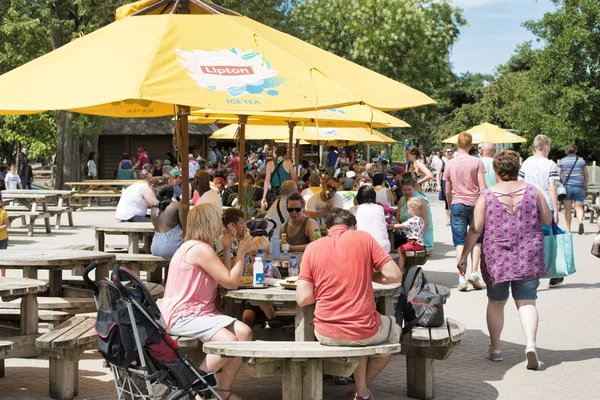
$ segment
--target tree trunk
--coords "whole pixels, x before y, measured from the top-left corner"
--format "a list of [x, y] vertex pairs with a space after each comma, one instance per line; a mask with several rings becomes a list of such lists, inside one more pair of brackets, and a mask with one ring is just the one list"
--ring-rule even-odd
[[[79, 137], [71, 133], [71, 124], [72, 114], [61, 111], [56, 113], [57, 133], [57, 156], [56, 154], [57, 174], [55, 180], [55, 189], [64, 189], [64, 183], [71, 181], [78, 181], [83, 172], [79, 171], [83, 168], [80, 164], [80, 152]], [[67, 0], [56, 0], [50, 3], [50, 32], [52, 47], [55, 50], [67, 43], [70, 37], [69, 33], [66, 32], [65, 25], [70, 19], [69, 11], [71, 6], [71, 1]]]

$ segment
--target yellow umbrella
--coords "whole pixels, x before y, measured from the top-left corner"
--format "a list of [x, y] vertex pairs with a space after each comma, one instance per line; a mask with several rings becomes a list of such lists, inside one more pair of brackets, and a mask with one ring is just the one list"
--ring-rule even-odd
[[258, 125], [289, 126], [290, 122], [306, 126], [333, 127], [345, 127], [388, 128], [410, 128], [409, 124], [402, 120], [388, 114], [365, 105], [352, 105], [346, 107], [325, 109], [314, 111], [280, 112], [263, 112], [241, 111], [234, 114], [226, 110], [218, 110], [206, 109], [194, 111], [188, 120], [193, 123], [237, 124], [238, 115], [248, 115], [247, 125]]
[[[302, 140], [311, 144], [347, 146], [359, 143], [374, 144], [382, 144], [395, 143], [395, 140], [374, 130], [363, 128], [323, 128], [296, 126], [294, 129], [294, 140]], [[245, 140], [287, 140], [288, 136], [288, 130], [280, 126], [266, 126], [250, 125], [246, 127], [245, 136]], [[213, 133], [209, 138], [215, 140], [235, 140], [238, 129], [238, 125], [229, 125]]]
[[[474, 144], [486, 142], [497, 143], [523, 143], [527, 141], [527, 139], [489, 123], [483, 123], [467, 130], [472, 136]], [[458, 142], [458, 134], [442, 141], [445, 143], [450, 143], [454, 144]]]

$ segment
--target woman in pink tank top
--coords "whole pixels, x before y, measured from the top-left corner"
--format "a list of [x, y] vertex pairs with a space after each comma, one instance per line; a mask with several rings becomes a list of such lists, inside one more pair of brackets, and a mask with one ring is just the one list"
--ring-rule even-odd
[[520, 318], [522, 327], [526, 337], [526, 368], [537, 369], [540, 365], [536, 350], [536, 338], [538, 323], [536, 303], [539, 278], [546, 275], [544, 256], [544, 239], [541, 225], [550, 225], [552, 221], [552, 214], [542, 194], [533, 186], [517, 180], [520, 167], [519, 155], [515, 152], [505, 150], [494, 157], [493, 166], [498, 183], [482, 192], [475, 207], [473, 219], [458, 266], [459, 271], [466, 272], [467, 256], [473, 249], [480, 236], [484, 235], [481, 261], [482, 275], [486, 283], [488, 301], [487, 319], [491, 342], [488, 352], [488, 358], [492, 361], [503, 361], [503, 356], [500, 347], [500, 337], [504, 320], [504, 309], [511, 290]]
[[[248, 326], [232, 317], [220, 313], [216, 306], [217, 288], [219, 284], [227, 289], [234, 289], [238, 287], [244, 266], [244, 258], [251, 248], [250, 238], [239, 242], [237, 256], [233, 259], [231, 271], [227, 269], [211, 246], [222, 231], [221, 216], [214, 205], [207, 203], [193, 207], [188, 215], [184, 242], [174, 255], [169, 266], [169, 273], [162, 303], [160, 308], [166, 322], [169, 333], [173, 335], [195, 337], [203, 342], [216, 341], [252, 341], [252, 331]], [[219, 391], [222, 397], [232, 400], [241, 399], [232, 392], [232, 384], [241, 364], [241, 358], [225, 358], [215, 355], [207, 355], [199, 368], [205, 371], [222, 371], [219, 381]]]

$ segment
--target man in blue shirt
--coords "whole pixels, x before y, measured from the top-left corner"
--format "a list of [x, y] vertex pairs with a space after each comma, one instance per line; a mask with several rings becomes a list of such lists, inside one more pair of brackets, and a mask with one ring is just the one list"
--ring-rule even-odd
[[336, 147], [331, 146], [330, 149], [329, 153], [327, 154], [326, 163], [326, 168], [336, 168], [339, 155], [335, 148]]

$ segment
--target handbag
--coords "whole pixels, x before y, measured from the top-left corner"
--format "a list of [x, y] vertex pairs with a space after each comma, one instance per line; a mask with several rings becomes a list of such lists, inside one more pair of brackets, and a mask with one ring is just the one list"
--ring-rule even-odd
[[545, 278], [559, 278], [571, 275], [576, 272], [574, 257], [573, 240], [572, 234], [565, 232], [561, 229], [553, 222], [550, 232], [544, 232], [544, 246], [546, 273]]
[[594, 239], [591, 251], [591, 254], [598, 258], [600, 258], [600, 231], [599, 231]]

